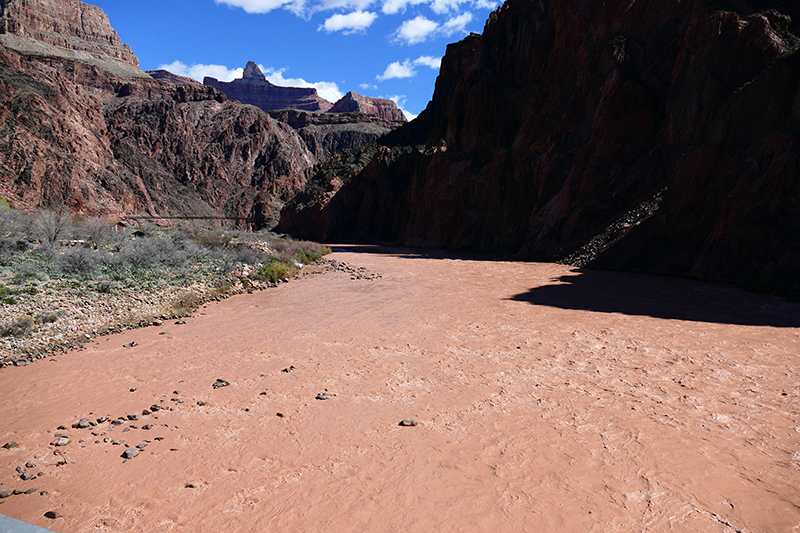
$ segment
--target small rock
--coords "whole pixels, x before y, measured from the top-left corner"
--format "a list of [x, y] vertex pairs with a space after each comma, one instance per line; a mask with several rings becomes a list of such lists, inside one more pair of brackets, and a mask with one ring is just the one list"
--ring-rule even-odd
[[56, 428], [59, 430], [67, 430], [67, 427], [62, 425], [61, 425]]
[[208, 404], [206, 402], [201, 400], [202, 401], [197, 401], [197, 405], [200, 406], [204, 406]]
[[47, 496], [49, 494], [48, 491], [42, 491], [38, 494], [40, 494], [40, 496]]
[[25, 465], [26, 468], [35, 468], [36, 466], [36, 464], [32, 462], [28, 461]]
[[228, 386], [231, 384], [225, 380], [221, 379], [217, 379], [212, 385], [215, 389]]
[[2, 499], [10, 497], [12, 494], [12, 492], [6, 489], [0, 489], [0, 499]]
[[121, 456], [122, 458], [127, 459], [131, 459], [136, 457], [139, 453], [139, 451], [135, 449], [131, 448], [125, 450]]
[[15, 471], [20, 474], [21, 474], [25, 471], [23, 467], [19, 466], [15, 468]]
[[180, 393], [180, 391], [176, 390], [172, 392], [174, 393], [172, 394], [179, 395]]
[[122, 445], [125, 441], [125, 439], [118, 439], [112, 441], [112, 445]]
[[162, 437], [157, 437], [153, 440], [159, 441], [159, 442], [164, 440], [164, 438]]
[[147, 424], [143, 426], [142, 427], [143, 430], [148, 430], [152, 429], [153, 425], [151, 424]]
[[157, 326], [159, 326], [163, 325], [163, 321], [159, 319], [156, 319], [152, 321], [152, 325]]
[[136, 448], [140, 449], [140, 450], [145, 448], [147, 447], [147, 443], [141, 443], [137, 445]]
[[185, 486], [185, 488], [196, 488], [196, 486], [195, 485], [191, 483], [187, 483]]
[[323, 392], [316, 395], [315, 399], [320, 400], [328, 400], [329, 398], [327, 394], [328, 393]]
[[113, 440], [109, 437], [105, 437], [103, 440], [103, 442], [107, 443], [112, 441]]
[[138, 343], [134, 341], [131, 342], [123, 345], [124, 348], [130, 348], [134, 347], [138, 345]]
[[33, 494], [39, 491], [40, 489], [40, 487], [34, 487], [36, 488], [31, 488], [24, 491], [24, 494]]
[[31, 474], [26, 472], [21, 474], [20, 477], [23, 481], [26, 481], [34, 478], [35, 477]]
[[88, 428], [92, 425], [90, 420], [86, 418], [82, 418], [79, 422], [73, 424], [72, 426], [73, 428], [82, 429]]
[[127, 414], [127, 419], [131, 421], [135, 421], [139, 419], [139, 416], [135, 414], [129, 414], [128, 416]]
[[14, 442], [9, 442], [3, 445], [4, 450], [5, 449], [12, 449], [17, 447], [18, 445], [18, 443]]
[[49, 511], [45, 513], [44, 512], [44, 516], [49, 519], [53, 519], [54, 520], [60, 518], [62, 515], [56, 511]]
[[291, 371], [295, 370], [295, 367], [292, 365], [291, 365], [288, 367], [283, 369], [282, 372], [286, 373], [290, 373]]
[[126, 422], [126, 419], [124, 418], [117, 418], [119, 419], [112, 420], [111, 424], [116, 425], [120, 425]]
[[24, 491], [20, 489], [16, 488], [12, 490], [12, 495], [19, 495], [23, 494]]
[[107, 416], [103, 416], [96, 419], [96, 420], [98, 424], [101, 424], [107, 421], [110, 418]]
[[417, 425], [416, 421], [413, 419], [408, 418], [410, 419], [405, 419], [400, 422], [399, 425], [401, 426], [408, 427], [412, 427]]
[[278, 412], [277, 414], [276, 412], [276, 416], [277, 416], [282, 418], [286, 416], [282, 413]]
[[179, 320], [175, 322], [175, 325], [182, 325], [186, 323], [184, 320]]
[[69, 444], [70, 444], [71, 440], [69, 438], [65, 437], [58, 437], [50, 443], [50, 445], [58, 447], [65, 446]]
[[268, 394], [266, 393], [268, 392], [264, 391], [260, 393], [260, 395], [265, 396]]
[[134, 393], [132, 392], [136, 392], [137, 388], [135, 387], [131, 387], [129, 390], [129, 392]]
[[151, 413], [151, 411], [145, 409], [142, 411], [142, 415], [145, 416], [149, 416]]
[[122, 432], [124, 432], [122, 433], [130, 431], [131, 427], [128, 427], [124, 429], [123, 430]]
[[161, 408], [161, 406], [155, 404], [150, 407], [150, 411], [153, 412], [158, 412]]

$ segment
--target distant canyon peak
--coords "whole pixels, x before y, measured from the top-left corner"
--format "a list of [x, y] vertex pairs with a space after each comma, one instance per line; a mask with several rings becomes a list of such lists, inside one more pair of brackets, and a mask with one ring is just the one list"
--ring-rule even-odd
[[350, 91], [335, 104], [319, 96], [315, 88], [286, 87], [271, 84], [255, 62], [249, 61], [244, 69], [243, 76], [230, 82], [224, 82], [212, 77], [204, 77], [203, 85], [211, 86], [224, 93], [229, 99], [238, 100], [243, 103], [254, 105], [267, 112], [288, 109], [316, 112], [339, 113], [359, 113], [375, 115], [389, 121], [406, 122], [407, 120], [402, 112], [393, 101], [386, 99], [372, 98]]

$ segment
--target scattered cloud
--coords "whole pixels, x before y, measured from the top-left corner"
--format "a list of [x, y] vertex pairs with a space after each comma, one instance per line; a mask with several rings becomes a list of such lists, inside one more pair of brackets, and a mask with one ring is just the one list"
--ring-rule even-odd
[[410, 0], [385, 0], [382, 7], [382, 13], [389, 15], [393, 15], [405, 10]]
[[448, 19], [441, 28], [441, 33], [446, 36], [450, 36], [457, 33], [466, 33], [466, 25], [473, 21], [474, 17], [471, 12], [467, 12], [458, 16]]
[[[190, 66], [180, 61], [174, 61], [173, 63], [160, 65], [157, 69], [162, 69], [182, 76], [186, 76], [202, 82], [205, 76], [213, 77], [221, 81], [227, 82], [243, 77], [243, 68], [230, 69], [222, 65], [213, 65], [195, 64]], [[343, 95], [335, 82], [309, 82], [302, 78], [285, 78], [283, 74], [286, 69], [275, 69], [259, 65], [267, 80], [276, 85], [290, 87], [311, 87], [316, 88], [320, 96], [332, 102], [339, 100]]]
[[410, 60], [407, 60], [402, 63], [398, 62], [394, 62], [388, 65], [382, 75], [375, 76], [377, 80], [384, 81], [389, 79], [404, 78], [409, 78], [416, 75], [416, 71], [414, 70]]
[[432, 21], [421, 15], [404, 22], [397, 31], [396, 35], [396, 39], [410, 45], [417, 44], [425, 41], [432, 34], [436, 31], [439, 26], [437, 22]]
[[189, 77], [201, 82], [205, 76], [213, 77], [221, 81], [230, 81], [236, 78], [242, 78], [244, 68], [238, 68], [230, 69], [222, 65], [213, 65], [195, 64], [190, 66], [180, 61], [174, 61], [173, 63], [160, 65], [157, 69], [163, 69], [178, 75]]
[[414, 76], [418, 73], [413, 67], [420, 66], [427, 66], [436, 69], [440, 68], [441, 58], [436, 58], [429, 56], [421, 56], [415, 60], [407, 59], [401, 63], [399, 61], [391, 63], [387, 66], [383, 74], [376, 76], [376, 79], [383, 81], [400, 78], [409, 78]]
[[404, 95], [393, 95], [391, 96], [382, 96], [381, 98], [387, 99], [393, 101], [409, 121], [410, 121], [419, 116], [404, 109], [404, 107], [407, 97]]
[[433, 69], [439, 69], [441, 65], [441, 58], [435, 58], [431, 56], [421, 56], [414, 61], [415, 65], [422, 65], [427, 66]]
[[374, 84], [364, 83], [362, 83], [358, 86], [363, 90], [377, 90], [378, 86]]
[[319, 26], [318, 31], [324, 30], [329, 33], [337, 31], [342, 31], [346, 34], [359, 32], [363, 32], [374, 22], [378, 15], [372, 12], [357, 11], [347, 14], [336, 14], [326, 19], [323, 25]]
[[241, 8], [248, 13], [255, 14], [263, 14], [279, 8], [287, 7], [293, 11], [298, 8], [302, 8], [303, 0], [215, 0], [215, 4], [222, 4], [231, 6]]

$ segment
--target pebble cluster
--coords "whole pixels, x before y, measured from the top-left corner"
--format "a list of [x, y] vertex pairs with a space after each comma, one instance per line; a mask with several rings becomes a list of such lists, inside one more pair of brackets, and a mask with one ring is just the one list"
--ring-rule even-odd
[[337, 261], [332, 259], [322, 259], [317, 263], [323, 266], [326, 271], [337, 272], [342, 272], [350, 275], [351, 280], [373, 280], [382, 279], [382, 275], [368, 271], [365, 267], [355, 267], [346, 263]]

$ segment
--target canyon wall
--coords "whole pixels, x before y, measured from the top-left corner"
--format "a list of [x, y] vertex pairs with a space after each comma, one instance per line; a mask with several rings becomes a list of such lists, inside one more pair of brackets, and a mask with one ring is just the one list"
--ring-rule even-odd
[[[796, 164], [800, 127], [797, 37], [800, 7], [785, 1], [718, 1], [704, 0], [651, 2], [554, 0], [510, 0], [489, 18], [482, 35], [473, 34], [447, 48], [431, 103], [416, 120], [383, 138], [371, 159], [345, 177], [318, 171], [308, 185], [320, 200], [293, 203], [282, 213], [282, 228], [310, 237], [333, 239], [351, 238], [393, 241], [408, 245], [500, 252], [534, 260], [563, 260], [584, 249], [582, 264], [735, 282], [761, 289], [800, 295], [800, 180]], [[624, 229], [610, 247], [585, 248], [593, 239], [613, 225]]]

